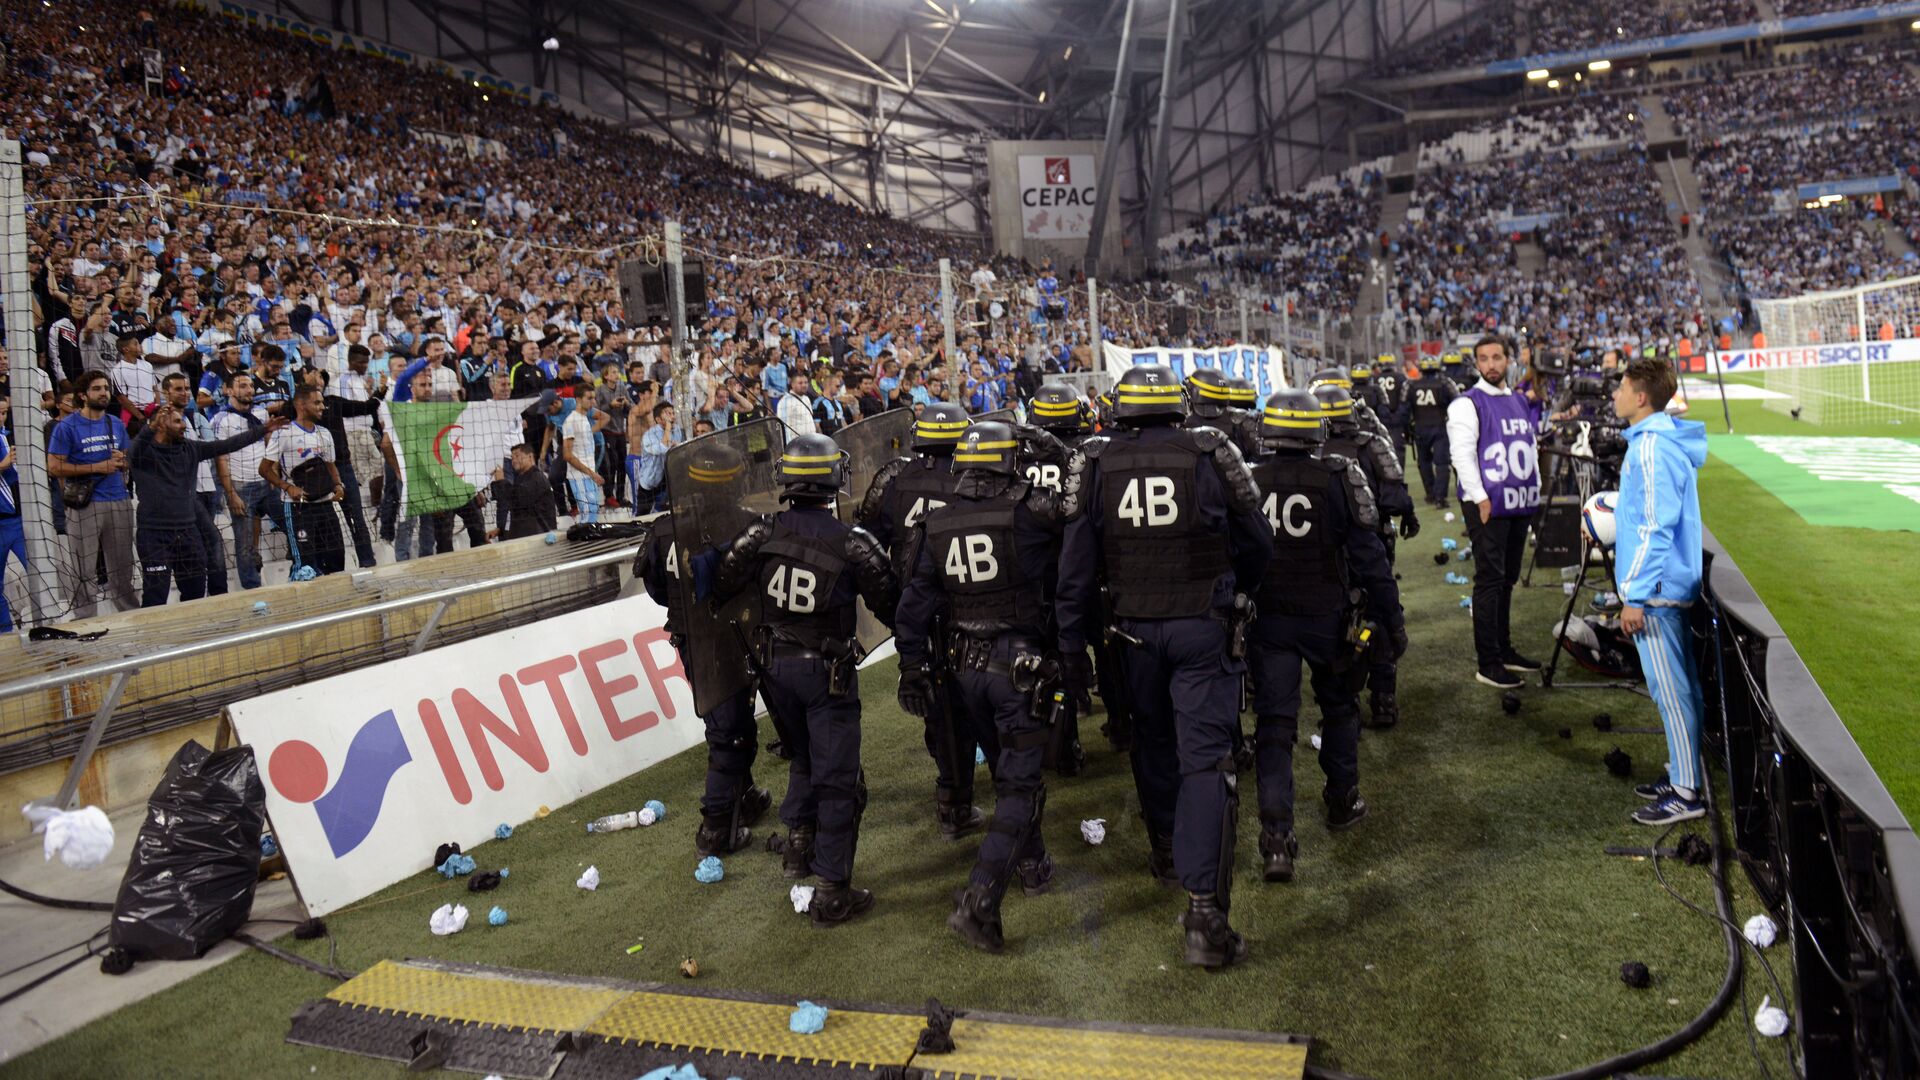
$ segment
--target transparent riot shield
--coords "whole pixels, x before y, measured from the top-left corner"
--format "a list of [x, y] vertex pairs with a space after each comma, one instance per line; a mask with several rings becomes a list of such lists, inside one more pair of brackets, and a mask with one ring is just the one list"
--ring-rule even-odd
[[760, 615], [758, 594], [748, 589], [735, 596], [693, 600], [691, 557], [736, 538], [757, 515], [776, 513], [780, 502], [771, 464], [785, 446], [785, 427], [776, 419], [769, 418], [711, 433], [671, 448], [666, 455], [665, 476], [672, 517], [674, 545], [671, 568], [681, 586], [674, 589], [677, 621], [687, 641], [681, 652], [698, 713], [704, 716], [749, 685], [751, 675], [746, 644]]
[[[887, 463], [908, 453], [912, 437], [914, 415], [911, 409], [895, 409], [847, 425], [832, 435], [836, 444], [849, 455], [847, 487], [838, 500], [838, 511], [842, 521], [853, 525], [858, 502], [864, 498], [875, 474]], [[890, 631], [867, 607], [863, 598], [859, 604], [857, 635], [864, 648], [871, 651], [889, 639]]]

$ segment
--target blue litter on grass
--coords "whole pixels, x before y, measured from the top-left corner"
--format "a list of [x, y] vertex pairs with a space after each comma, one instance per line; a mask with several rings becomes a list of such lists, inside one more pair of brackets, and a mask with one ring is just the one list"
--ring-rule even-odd
[[791, 1015], [789, 1025], [791, 1032], [801, 1034], [817, 1034], [823, 1029], [828, 1013], [827, 1008], [802, 1000]]
[[548, 532], [545, 536], [544, 540], [547, 545], [554, 545], [558, 543], [558, 538], [557, 534], [553, 532]]
[[701, 860], [695, 872], [696, 880], [702, 883], [716, 883], [724, 878], [724, 869], [721, 860], [714, 856], [707, 856]]
[[508, 913], [504, 908], [497, 906], [493, 906], [490, 911], [488, 917], [489, 924], [495, 927], [505, 925], [508, 921]]
[[984, 749], [977, 747], [975, 765], [982, 765], [986, 763], [986, 757], [984, 753]]
[[496, 839], [508, 839], [513, 835], [514, 829], [510, 824], [502, 823], [496, 827], [495, 833]]
[[260, 842], [262, 858], [270, 858], [278, 853], [277, 843], [272, 835], [262, 834]]
[[1470, 596], [1462, 596], [1459, 601], [1459, 607], [1465, 609], [1470, 609], [1472, 606], [1472, 600]]
[[1464, 562], [1471, 558], [1472, 554], [1471, 549], [1464, 549], [1459, 551], [1456, 557], [1458, 560]]
[[1459, 545], [1457, 540], [1450, 537], [1441, 539], [1442, 550], [1451, 552], [1457, 549]]
[[445, 877], [450, 879], [457, 875], [464, 875], [472, 873], [476, 867], [475, 861], [472, 857], [457, 853], [449, 856], [437, 869]]
[[652, 810], [654, 814], [654, 819], [656, 823], [663, 820], [667, 811], [664, 803], [658, 800], [649, 800], [643, 805], [648, 809]]
[[676, 1066], [662, 1066], [640, 1076], [637, 1080], [706, 1080], [690, 1062]]
[[501, 877], [505, 878], [509, 876], [510, 872], [508, 868], [502, 867], [498, 872]]

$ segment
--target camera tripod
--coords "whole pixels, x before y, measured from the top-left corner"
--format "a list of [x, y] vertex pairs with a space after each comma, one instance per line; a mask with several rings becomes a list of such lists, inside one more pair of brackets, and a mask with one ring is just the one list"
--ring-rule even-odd
[[[1580, 572], [1568, 591], [1551, 657], [1541, 672], [1542, 688], [1555, 689], [1558, 661], [1567, 650], [1566, 630], [1583, 593], [1598, 595], [1615, 583], [1615, 568], [1612, 549], [1593, 543], [1583, 530], [1581, 535]], [[1568, 689], [1621, 689], [1645, 695], [1646, 691], [1639, 681], [1614, 679], [1560, 682], [1557, 687]], [[1590, 572], [1597, 561], [1604, 573], [1597, 584], [1589, 581]]]

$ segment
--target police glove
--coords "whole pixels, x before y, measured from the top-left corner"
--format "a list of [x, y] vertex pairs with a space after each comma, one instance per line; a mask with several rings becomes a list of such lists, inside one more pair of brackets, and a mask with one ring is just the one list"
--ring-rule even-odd
[[1092, 682], [1091, 663], [1084, 649], [1065, 652], [1060, 656], [1060, 670], [1063, 689], [1076, 699], [1088, 693]]
[[1407, 653], [1410, 643], [1410, 639], [1404, 624], [1393, 626], [1390, 632], [1393, 659], [1397, 661]]
[[1415, 513], [1411, 509], [1399, 518], [1399, 533], [1402, 538], [1411, 539], [1417, 536], [1420, 530], [1420, 524]]
[[930, 713], [933, 688], [930, 670], [923, 664], [919, 666], [902, 666], [896, 699], [904, 710], [917, 717], [925, 718]]

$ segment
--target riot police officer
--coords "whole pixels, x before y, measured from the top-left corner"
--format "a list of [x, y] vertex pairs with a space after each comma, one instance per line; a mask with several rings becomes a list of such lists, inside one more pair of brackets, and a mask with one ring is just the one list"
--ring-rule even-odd
[[1212, 427], [1227, 435], [1244, 458], [1251, 459], [1259, 454], [1258, 430], [1253, 417], [1235, 406], [1235, 393], [1225, 375], [1215, 368], [1196, 367], [1187, 377], [1184, 384], [1189, 405], [1185, 425], [1188, 429]]
[[[769, 791], [753, 784], [751, 772], [757, 753], [757, 726], [753, 691], [750, 683], [703, 716], [708, 747], [708, 765], [701, 805], [701, 820], [695, 834], [696, 849], [703, 855], [723, 855], [744, 848], [751, 839], [751, 828], [772, 804]], [[673, 511], [657, 516], [647, 523], [633, 571], [651, 598], [669, 612], [665, 626], [674, 649], [681, 654], [683, 670], [693, 671], [694, 665], [688, 658], [685, 632], [680, 623], [682, 611], [691, 603], [694, 587], [691, 559], [676, 547]], [[720, 452], [731, 448], [715, 447], [690, 474], [720, 482], [737, 473], [744, 463]], [[688, 505], [681, 512], [697, 512], [697, 505]]]
[[1214, 969], [1244, 959], [1248, 947], [1228, 922], [1238, 797], [1231, 734], [1238, 725], [1245, 619], [1252, 609], [1244, 593], [1257, 589], [1272, 552], [1272, 532], [1261, 517], [1250, 471], [1229, 439], [1213, 428], [1185, 429], [1183, 390], [1169, 367], [1143, 364], [1125, 372], [1114, 388], [1116, 430], [1112, 437], [1089, 439], [1077, 453], [1062, 496], [1068, 520], [1060, 566], [1059, 612], [1063, 671], [1070, 685], [1084, 685], [1086, 641], [1096, 632], [1100, 574], [1111, 592], [1112, 650], [1119, 653], [1136, 720], [1133, 765], [1152, 848], [1148, 866], [1164, 876], [1168, 853], [1179, 882], [1188, 892], [1185, 951], [1186, 961]]
[[1353, 402], [1353, 414], [1355, 421], [1360, 427], [1377, 435], [1391, 443], [1391, 436], [1383, 420], [1368, 406], [1360, 400], [1353, 381], [1346, 371], [1338, 367], [1329, 367], [1317, 371], [1310, 377], [1308, 388], [1309, 392], [1317, 392], [1322, 386], [1334, 386], [1347, 391]]
[[1382, 354], [1373, 369], [1370, 384], [1360, 395], [1370, 409], [1380, 418], [1392, 439], [1396, 458], [1404, 468], [1407, 439], [1408, 409], [1406, 391], [1407, 384], [1398, 361], [1392, 354]]
[[750, 587], [760, 595], [762, 615], [753, 635], [752, 652], [763, 699], [790, 753], [789, 786], [779, 812], [789, 829], [784, 859], [790, 876], [817, 875], [820, 880], [809, 911], [814, 927], [837, 926], [871, 910], [872, 892], [850, 887], [859, 822], [867, 796], [859, 759], [861, 706], [856, 669], [861, 654], [855, 634], [856, 593], [876, 613], [891, 614], [898, 601], [898, 581], [879, 542], [863, 529], [847, 526], [834, 515], [835, 502], [846, 476], [846, 456], [827, 435], [802, 435], [793, 439], [773, 465], [788, 509], [756, 521], [723, 548], [715, 574], [715, 591], [722, 599]]
[[1229, 376], [1227, 383], [1232, 407], [1247, 415], [1246, 423], [1250, 425], [1257, 445], [1260, 421], [1258, 391], [1249, 379], [1239, 376]]
[[[1348, 392], [1334, 385], [1324, 385], [1313, 391], [1327, 425], [1325, 450], [1357, 464], [1367, 482], [1378, 511], [1376, 526], [1390, 565], [1394, 555], [1394, 532], [1391, 518], [1398, 517], [1400, 535], [1411, 539], [1419, 533], [1419, 525], [1400, 465], [1393, 457], [1389, 440], [1362, 428], [1357, 421]], [[1370, 689], [1369, 727], [1384, 729], [1397, 725], [1397, 658], [1386, 651], [1384, 642], [1376, 642], [1366, 657], [1366, 681]]]
[[[1042, 385], [1027, 408], [1033, 424], [1053, 435], [1070, 451], [1093, 435], [1093, 411], [1068, 384], [1052, 381]], [[1095, 666], [1095, 680], [1107, 719], [1100, 730], [1115, 751], [1126, 752], [1131, 746], [1132, 721], [1125, 689], [1118, 676], [1116, 666], [1107, 651], [1105, 634], [1095, 633], [1089, 639]], [[1028, 478], [1037, 486], [1058, 488], [1062, 472], [1052, 468], [1051, 462], [1037, 460], [1026, 466]], [[1091, 697], [1083, 692], [1074, 699], [1077, 742], [1077, 715], [1091, 709]], [[1107, 625], [1104, 615], [1098, 625]]]
[[1464, 353], [1456, 351], [1445, 354], [1442, 365], [1443, 373], [1452, 384], [1457, 393], [1463, 393], [1476, 383], [1478, 377], [1472, 365], [1468, 364]]
[[[1053, 597], [1062, 527], [1057, 494], [1020, 476], [1016, 431], [1006, 423], [975, 422], [954, 454], [957, 483], [954, 501], [929, 513], [916, 529], [914, 568], [899, 605], [896, 632], [901, 661], [899, 703], [909, 712], [924, 716], [934, 691], [929, 652], [944, 649], [959, 703], [975, 725], [995, 727], [999, 745], [993, 818], [948, 925], [977, 948], [996, 953], [1005, 946], [999, 906], [1015, 875], [1028, 896], [1044, 893], [1054, 873], [1039, 832], [1045, 792], [1041, 766], [1052, 736], [1049, 727], [1069, 707], [1054, 657]], [[952, 623], [944, 641], [929, 639], [934, 616], [944, 605]]]
[[[906, 549], [911, 531], [928, 512], [951, 502], [956, 479], [951, 468], [953, 451], [971, 423], [965, 409], [955, 403], [935, 402], [924, 407], [914, 424], [913, 452], [883, 466], [875, 475], [857, 510], [856, 520], [889, 550], [895, 571], [902, 579], [911, 572]], [[983, 826], [986, 818], [973, 803], [976, 752], [984, 752], [991, 763], [996, 757], [991, 731], [976, 731], [940, 692], [936, 694], [925, 717], [924, 742], [936, 765], [935, 808], [940, 838], [953, 842]], [[948, 681], [937, 677], [935, 687], [944, 689]], [[932, 660], [939, 665], [944, 658], [936, 654]]]
[[1442, 370], [1443, 364], [1435, 357], [1427, 356], [1419, 361], [1420, 378], [1409, 383], [1407, 389], [1415, 455], [1427, 502], [1442, 510], [1448, 505], [1450, 466], [1446, 419], [1448, 408], [1459, 392], [1452, 380]]
[[1264, 514], [1272, 530], [1275, 551], [1257, 599], [1258, 616], [1248, 641], [1253, 676], [1263, 877], [1269, 882], [1291, 882], [1298, 850], [1294, 827], [1293, 749], [1297, 736], [1302, 661], [1306, 662], [1322, 717], [1320, 764], [1328, 782], [1323, 791], [1329, 829], [1351, 828], [1369, 811], [1359, 792], [1357, 686], [1352, 677], [1376, 635], [1394, 652], [1404, 652], [1406, 637], [1396, 587], [1380, 540], [1373, 496], [1359, 465], [1340, 455], [1318, 452], [1327, 438], [1318, 399], [1303, 391], [1285, 391], [1270, 397], [1263, 412], [1262, 434], [1272, 453], [1253, 468]]

